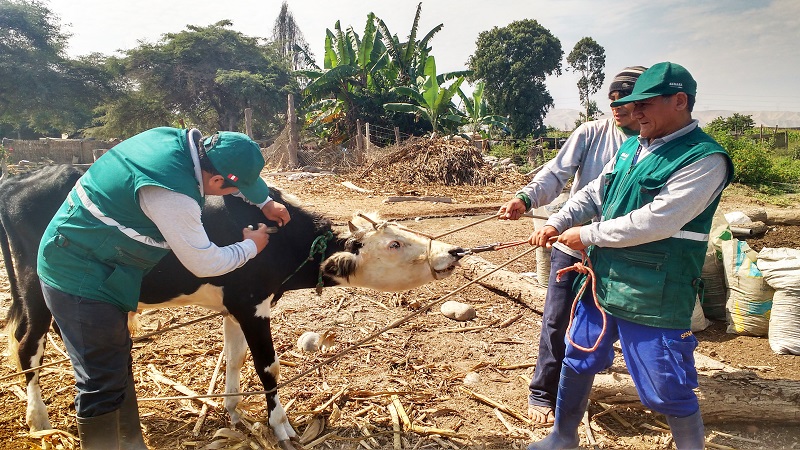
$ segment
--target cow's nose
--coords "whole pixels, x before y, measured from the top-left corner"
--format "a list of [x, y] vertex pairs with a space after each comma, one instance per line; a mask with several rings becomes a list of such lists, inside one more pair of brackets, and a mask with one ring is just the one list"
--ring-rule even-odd
[[452, 249], [447, 252], [457, 259], [459, 259], [463, 257], [466, 253], [464, 249], [460, 247], [459, 247]]

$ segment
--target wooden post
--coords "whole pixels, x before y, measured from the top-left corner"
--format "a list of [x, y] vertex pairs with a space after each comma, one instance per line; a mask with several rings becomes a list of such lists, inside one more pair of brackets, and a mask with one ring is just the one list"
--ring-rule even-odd
[[760, 143], [763, 143], [763, 138], [764, 128], [763, 123], [760, 127], [759, 140]]
[[290, 164], [292, 169], [297, 168], [299, 164], [298, 157], [299, 135], [297, 128], [297, 118], [293, 98], [293, 94], [288, 94], [287, 120], [288, 134], [288, 139], [287, 150]]
[[399, 127], [396, 126], [394, 127], [395, 143], [399, 145], [400, 142]]
[[366, 122], [365, 127], [365, 150], [369, 150], [370, 148], [371, 143], [370, 128], [370, 124]]
[[356, 137], [356, 149], [359, 153], [364, 151], [364, 146], [362, 133], [361, 128], [361, 120], [357, 118], [356, 124], [357, 128]]
[[245, 108], [244, 112], [245, 118], [245, 127], [246, 133], [252, 140], [253, 138], [252, 127], [252, 108]]

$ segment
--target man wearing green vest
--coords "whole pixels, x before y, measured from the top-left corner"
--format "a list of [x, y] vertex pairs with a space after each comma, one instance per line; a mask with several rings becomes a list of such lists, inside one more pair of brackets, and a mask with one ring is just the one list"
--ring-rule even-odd
[[205, 196], [234, 194], [261, 208], [266, 218], [282, 226], [289, 222], [290, 216], [285, 206], [270, 199], [268, 187], [259, 176], [265, 162], [258, 145], [243, 133], [220, 132], [203, 140], [200, 131], [162, 127], [146, 131], [120, 143], [96, 161], [78, 181], [46, 229], [39, 247], [37, 267], [46, 303], [58, 326], [73, 365], [78, 392], [75, 401], [79, 434], [83, 450], [146, 449], [141, 431], [130, 357], [132, 342], [127, 327], [127, 313], [136, 310], [143, 276], [171, 249], [187, 269], [199, 277], [217, 276], [235, 270], [265, 248], [269, 240], [265, 224], [259, 224], [257, 229], [244, 229], [242, 241], [223, 247], [211, 243], [200, 220]]
[[[640, 138], [627, 140], [600, 176], [577, 193], [530, 238], [531, 245], [551, 245], [555, 240], [575, 250], [589, 249], [587, 267], [593, 268], [597, 296], [595, 304], [590, 283], [577, 305], [567, 336], [569, 342], [561, 369], [553, 430], [544, 440], [530, 444], [528, 449], [567, 449], [579, 446], [578, 427], [585, 411], [595, 374], [611, 366], [614, 358], [613, 344], [619, 339], [626, 364], [645, 407], [666, 415], [677, 449], [704, 449], [704, 428], [694, 388], [698, 385], [693, 353], [698, 343], [689, 328], [712, 220], [722, 193], [733, 177], [733, 165], [725, 150], [699, 128], [692, 116], [697, 84], [689, 72], [678, 64], [664, 62], [652, 66], [637, 79], [632, 94], [611, 103], [612, 107], [633, 102], [634, 116], [640, 125]], [[597, 215], [602, 220], [579, 227]], [[579, 276], [576, 287], [587, 278]]]

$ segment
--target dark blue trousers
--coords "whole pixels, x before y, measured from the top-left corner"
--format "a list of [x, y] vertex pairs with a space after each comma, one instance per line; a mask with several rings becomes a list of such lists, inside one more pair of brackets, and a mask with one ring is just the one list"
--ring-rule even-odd
[[557, 270], [576, 264], [580, 260], [554, 247], [551, 253], [551, 266], [544, 308], [537, 361], [534, 374], [529, 387], [530, 391], [528, 401], [530, 405], [547, 406], [555, 408], [562, 363], [565, 353], [565, 336], [570, 314], [571, 306], [576, 294], [572, 289], [573, 283], [579, 273], [574, 271], [565, 273], [560, 282], [556, 281]]
[[132, 366], [131, 350], [132, 342], [127, 326], [127, 313], [110, 303], [68, 294], [41, 282], [45, 301], [52, 314], [59, 329], [72, 363], [78, 391], [75, 400], [77, 416], [83, 418], [99, 416], [118, 409], [122, 404]]

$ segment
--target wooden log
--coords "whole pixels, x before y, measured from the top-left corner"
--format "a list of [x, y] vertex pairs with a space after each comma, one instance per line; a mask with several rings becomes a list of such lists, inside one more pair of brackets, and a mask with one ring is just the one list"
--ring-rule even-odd
[[299, 146], [299, 128], [297, 124], [297, 118], [294, 103], [294, 99], [293, 94], [287, 94], [287, 128], [288, 134], [287, 151], [289, 159], [289, 166], [293, 169], [299, 166], [298, 154]]
[[[482, 286], [501, 292], [514, 300], [522, 302], [539, 314], [543, 314], [544, 301], [546, 293], [546, 288], [539, 285], [528, 277], [523, 276], [515, 272], [501, 269], [478, 282]], [[496, 265], [482, 258], [475, 256], [469, 256], [461, 259], [462, 275], [469, 280], [475, 279], [495, 269]]]
[[[760, 422], [770, 422], [800, 425], [800, 382], [789, 380], [769, 380], [760, 378], [752, 372], [736, 369], [695, 353], [696, 364], [699, 374], [699, 383], [698, 396], [704, 423], [719, 423], [733, 421], [752, 422], [755, 418]], [[644, 410], [629, 374], [615, 372], [610, 374], [598, 374], [595, 379], [590, 398], [599, 402]]]
[[252, 108], [245, 108], [244, 112], [245, 120], [245, 134], [252, 139], [253, 138], [252, 125]]
[[384, 200], [384, 203], [388, 203], [410, 201], [422, 201], [444, 203], [452, 203], [452, 199], [448, 197], [417, 196], [391, 196]]
[[759, 208], [748, 210], [742, 211], [754, 222], [762, 222], [767, 225], [800, 225], [800, 209], [796, 208], [776, 209], [772, 209], [769, 211]]
[[358, 192], [368, 194], [373, 192], [372, 190], [359, 187], [353, 184], [352, 182], [348, 181], [343, 181], [345, 182], [341, 182], [341, 184], [349, 189], [351, 189]]
[[792, 209], [785, 209], [770, 211], [767, 216], [767, 220], [763, 221], [769, 225], [800, 225], [800, 209], [794, 208]]

